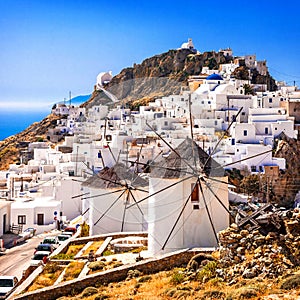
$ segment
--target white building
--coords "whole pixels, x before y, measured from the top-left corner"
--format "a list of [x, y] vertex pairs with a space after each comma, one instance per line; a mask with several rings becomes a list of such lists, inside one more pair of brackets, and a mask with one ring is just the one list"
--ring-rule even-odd
[[110, 72], [100, 72], [97, 77], [96, 88], [102, 87], [107, 84], [111, 81], [113, 77], [112, 75], [112, 71], [108, 71]]
[[148, 182], [135, 174], [134, 170], [130, 171], [121, 164], [118, 164], [111, 168], [106, 168], [97, 174], [86, 180], [83, 184], [85, 197], [83, 197], [83, 211], [88, 211], [85, 215], [85, 219], [88, 223], [90, 227], [90, 235], [94, 235], [115, 232], [126, 232], [147, 231], [147, 201], [138, 205], [137, 202], [148, 195]]
[[32, 227], [36, 229], [36, 234], [42, 233], [45, 231], [49, 231], [56, 228], [57, 224], [56, 219], [60, 214], [60, 201], [56, 201], [51, 197], [42, 197], [34, 198], [25, 196], [21, 198], [16, 199], [16, 201], [11, 204], [11, 224], [18, 225], [23, 225], [23, 228]]
[[[208, 159], [208, 155], [190, 139], [187, 139], [176, 148], [176, 152], [182, 156], [180, 157], [174, 152], [160, 164], [159, 163], [151, 173], [149, 185], [149, 212], [148, 251], [153, 255], [164, 252], [169, 252], [184, 248], [199, 247], [214, 247], [218, 245], [216, 233], [221, 230], [228, 227], [229, 223], [228, 205], [228, 189], [222, 168], [211, 159]], [[203, 170], [199, 170], [199, 166], [205, 167]]]
[[[7, 201], [3, 199], [0, 199], [0, 236], [1, 236], [9, 230], [9, 226], [11, 223], [11, 201]], [[1, 244], [0, 247], [1, 249]]]

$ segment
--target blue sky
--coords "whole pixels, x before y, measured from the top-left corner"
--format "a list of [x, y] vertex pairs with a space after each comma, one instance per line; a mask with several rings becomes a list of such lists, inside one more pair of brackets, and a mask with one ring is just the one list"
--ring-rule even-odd
[[300, 39], [300, 24], [298, 20], [300, 9], [298, 0], [281, 2], [265, 0], [257, 1], [167, 1], [138, 1], [66, 0], [0, 0], [0, 108], [31, 109], [41, 109], [52, 103], [69, 97], [69, 90], [74, 96], [92, 93], [98, 72], [112, 70], [115, 76], [122, 68], [142, 62], [145, 58], [177, 48], [190, 37], [193, 39], [195, 47], [201, 52], [231, 47], [235, 55], [256, 54], [259, 60], [267, 59], [270, 73], [275, 79], [284, 80], [291, 84], [295, 81], [300, 87], [299, 47]]

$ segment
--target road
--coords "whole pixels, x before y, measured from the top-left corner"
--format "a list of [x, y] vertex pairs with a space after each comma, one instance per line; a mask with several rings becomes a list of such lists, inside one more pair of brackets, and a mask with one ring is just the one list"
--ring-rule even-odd
[[33, 256], [34, 250], [37, 245], [45, 238], [45, 234], [40, 234], [42, 235], [35, 236], [25, 241], [25, 242], [14, 247], [6, 250], [5, 254], [0, 257], [0, 275], [15, 275], [20, 280], [22, 276], [23, 270], [27, 269], [30, 263], [30, 261]]

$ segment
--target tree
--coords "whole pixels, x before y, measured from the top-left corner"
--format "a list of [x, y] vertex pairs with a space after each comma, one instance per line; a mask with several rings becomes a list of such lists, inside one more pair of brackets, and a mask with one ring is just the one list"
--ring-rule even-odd
[[252, 175], [247, 176], [242, 179], [241, 184], [240, 186], [243, 191], [244, 189], [244, 193], [248, 194], [250, 196], [257, 196], [260, 190], [260, 184], [259, 175], [254, 174], [250, 174]]
[[244, 84], [243, 86], [244, 90], [244, 94], [247, 95], [254, 95], [254, 92], [252, 87], [248, 84]]

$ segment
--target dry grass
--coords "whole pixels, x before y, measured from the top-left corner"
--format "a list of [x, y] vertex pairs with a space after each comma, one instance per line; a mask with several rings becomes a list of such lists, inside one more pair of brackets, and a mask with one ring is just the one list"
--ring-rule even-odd
[[103, 241], [97, 241], [93, 242], [83, 253], [83, 256], [88, 255], [90, 251], [94, 251], [95, 254], [96, 252], [99, 248], [100, 248], [103, 243]]
[[66, 269], [65, 273], [63, 277], [62, 281], [65, 281], [72, 280], [78, 277], [78, 276], [82, 270], [85, 264], [84, 262], [76, 261], [72, 262], [71, 262]]
[[84, 246], [84, 244], [81, 244], [77, 245], [71, 245], [69, 246], [67, 251], [66, 254], [67, 255], [71, 256], [75, 256]]
[[53, 285], [59, 276], [63, 271], [63, 268], [53, 262], [47, 264], [42, 272], [33, 282], [28, 288], [26, 291], [28, 292]]
[[[273, 279], [265, 280], [259, 278], [251, 279], [238, 279], [236, 284], [229, 285], [218, 278], [212, 278], [204, 284], [195, 279], [187, 278], [180, 279], [178, 283], [173, 276], [182, 270], [178, 268], [171, 271], [164, 271], [150, 275], [142, 275], [116, 283], [111, 283], [106, 286], [102, 286], [98, 288], [98, 293], [83, 298], [87, 300], [112, 299], [133, 300], [154, 300], [159, 299], [163, 300], [172, 299], [179, 299], [192, 300], [196, 299], [203, 300], [234, 300], [241, 299], [262, 300], [271, 299], [267, 295], [274, 294], [284, 295], [288, 300], [297, 299], [300, 293], [300, 287], [288, 292], [285, 290], [280, 289], [280, 280]], [[76, 296], [63, 299], [81, 299], [84, 295], [82, 293]]]
[[53, 259], [64, 260], [70, 260], [74, 259], [75, 255], [84, 247], [84, 244], [79, 244], [81, 245], [70, 245], [66, 253], [60, 253], [51, 258]]

